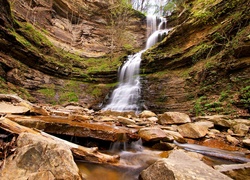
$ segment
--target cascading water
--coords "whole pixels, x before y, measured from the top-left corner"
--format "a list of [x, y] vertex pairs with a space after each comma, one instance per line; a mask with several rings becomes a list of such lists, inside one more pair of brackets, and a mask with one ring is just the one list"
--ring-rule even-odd
[[166, 28], [166, 18], [159, 18], [155, 16], [147, 16], [147, 31], [148, 37], [146, 45], [146, 48], [137, 53], [133, 55], [129, 55], [126, 62], [122, 66], [119, 71], [119, 84], [117, 88], [113, 92], [110, 98], [109, 104], [103, 108], [103, 110], [120, 111], [136, 111], [136, 112], [140, 111], [141, 105], [140, 106], [141, 90], [141, 86], [139, 73], [140, 71], [141, 56], [143, 52], [144, 52], [149, 48], [162, 39], [163, 34], [167, 34], [169, 32]]

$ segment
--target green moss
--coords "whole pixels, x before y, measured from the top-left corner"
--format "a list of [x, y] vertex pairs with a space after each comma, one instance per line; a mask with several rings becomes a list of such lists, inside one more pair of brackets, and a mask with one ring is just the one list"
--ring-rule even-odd
[[60, 94], [60, 102], [78, 102], [79, 99], [77, 94], [75, 92], [71, 91], [72, 92], [65, 92]]
[[191, 51], [190, 53], [193, 54], [192, 57], [192, 63], [194, 64], [202, 59], [208, 58], [209, 56], [209, 52], [213, 49], [213, 45], [207, 44], [205, 43], [203, 43], [199, 45], [194, 47]]
[[55, 90], [52, 88], [44, 88], [46, 89], [41, 89], [37, 91], [39, 92], [48, 98], [54, 98], [56, 93], [55, 94]]

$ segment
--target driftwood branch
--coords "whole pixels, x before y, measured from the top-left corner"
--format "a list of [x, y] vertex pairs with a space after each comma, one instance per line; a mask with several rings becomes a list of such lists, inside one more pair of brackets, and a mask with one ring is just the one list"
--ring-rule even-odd
[[87, 148], [67, 141], [59, 138], [40, 131], [29, 128], [18, 124], [6, 118], [0, 118], [0, 128], [4, 129], [6, 131], [17, 134], [22, 134], [20, 133], [26, 132], [35, 134], [40, 135], [49, 139], [54, 139], [52, 140], [58, 141], [65, 144], [70, 148], [72, 152], [74, 157], [91, 162], [98, 163], [115, 163], [119, 161], [119, 156], [113, 156], [105, 154], [99, 152], [97, 147], [91, 148]]

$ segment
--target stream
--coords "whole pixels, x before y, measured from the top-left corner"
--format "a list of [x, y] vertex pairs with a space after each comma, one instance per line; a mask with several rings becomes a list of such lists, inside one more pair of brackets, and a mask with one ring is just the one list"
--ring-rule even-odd
[[[131, 145], [117, 142], [113, 144], [113, 146], [108, 150], [104, 153], [120, 155], [120, 159], [119, 163], [112, 166], [111, 165], [95, 164], [86, 162], [78, 161], [77, 164], [80, 170], [80, 174], [88, 180], [138, 180], [139, 175], [141, 171], [145, 169], [151, 165], [159, 159], [163, 158], [167, 158], [171, 151], [160, 151], [147, 148], [142, 146], [142, 142], [139, 140]], [[180, 148], [190, 152], [196, 152], [200, 154], [204, 155], [205, 162], [211, 166], [215, 165], [228, 164], [243, 163], [250, 162], [250, 159], [245, 157], [245, 153], [236, 151], [230, 151], [193, 144], [181, 144], [175, 141], [173, 142]]]

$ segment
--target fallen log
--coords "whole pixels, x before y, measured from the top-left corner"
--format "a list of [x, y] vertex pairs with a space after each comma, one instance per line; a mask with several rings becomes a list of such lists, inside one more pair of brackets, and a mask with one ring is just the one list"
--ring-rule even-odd
[[105, 154], [98, 151], [98, 147], [89, 148], [78, 145], [59, 138], [48, 134], [44, 132], [37, 130], [32, 129], [18, 124], [6, 118], [0, 118], [0, 128], [4, 129], [4, 130], [18, 135], [24, 132], [26, 132], [39, 135], [45, 137], [49, 139], [52, 139], [56, 141], [61, 141], [59, 142], [63, 143], [68, 146], [71, 150], [74, 157], [80, 159], [80, 160], [84, 160], [95, 163], [105, 163], [109, 164], [116, 163], [119, 161], [119, 156], [115, 155], [114, 156]]

